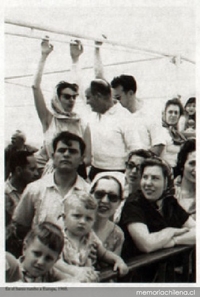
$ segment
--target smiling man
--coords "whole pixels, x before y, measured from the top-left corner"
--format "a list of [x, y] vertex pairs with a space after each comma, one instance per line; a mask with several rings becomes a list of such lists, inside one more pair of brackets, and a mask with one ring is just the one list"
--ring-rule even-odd
[[65, 202], [69, 195], [77, 191], [89, 191], [89, 185], [76, 173], [79, 166], [83, 161], [85, 146], [84, 141], [78, 136], [66, 131], [60, 133], [53, 141], [53, 147], [54, 151], [53, 158], [55, 170], [52, 174], [49, 174], [28, 186], [24, 193], [20, 202], [14, 212], [13, 219], [17, 227], [18, 237], [23, 238], [33, 225], [40, 223], [44, 221], [49, 221], [63, 227], [63, 217], [65, 214]]

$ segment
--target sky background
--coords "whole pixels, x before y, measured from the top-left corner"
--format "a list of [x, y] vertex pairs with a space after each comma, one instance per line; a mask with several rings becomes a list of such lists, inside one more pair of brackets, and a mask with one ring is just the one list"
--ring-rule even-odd
[[[173, 56], [181, 56], [195, 62], [196, 39], [195, 32], [195, 9], [192, 1], [176, 1], [171, 5], [170, 1], [110, 1], [66, 1], [52, 6], [50, 0], [46, 6], [44, 2], [37, 6], [37, 1], [32, 5], [23, 5], [23, 1], [19, 1], [15, 5], [8, 1], [4, 11], [5, 21], [16, 23], [21, 22], [48, 28], [52, 28], [66, 32], [69, 36], [34, 30], [33, 32], [29, 29], [5, 23], [4, 32], [9, 33], [31, 34], [41, 38], [46, 35], [50, 36], [50, 41], [54, 46], [54, 50], [48, 58], [44, 72], [55, 72], [43, 76], [42, 87], [48, 107], [49, 106], [54, 86], [61, 80], [70, 80], [70, 72], [71, 62], [69, 52], [69, 44], [57, 42], [57, 40], [70, 42], [74, 35], [85, 36], [90, 40], [79, 38], [84, 45], [84, 52], [80, 59], [80, 65], [82, 69], [81, 75], [84, 89], [94, 77], [93, 62], [94, 41], [89, 39], [99, 39], [104, 34], [110, 42], [130, 46], [141, 50], [140, 51], [104, 43], [101, 49], [102, 59], [107, 80], [111, 81], [113, 77], [125, 73], [135, 76], [138, 86], [137, 96], [146, 100], [151, 100], [152, 114], [157, 111], [158, 117], [166, 100], [178, 94], [182, 96], [183, 103], [195, 93], [195, 64], [182, 60], [178, 68], [172, 61]], [[5, 34], [5, 62], [4, 66], [5, 82], [5, 142], [9, 142], [11, 134], [17, 129], [22, 129], [27, 135], [27, 141], [40, 147], [43, 139], [42, 128], [35, 110], [31, 87], [36, 66], [40, 56], [40, 40]], [[80, 100], [77, 100], [76, 109], [79, 113], [85, 111]], [[158, 54], [152, 54], [142, 51], [147, 49]], [[159, 53], [170, 55], [163, 58]], [[24, 75], [28, 75], [28, 77], [15, 78]], [[158, 57], [162, 59], [150, 60]]]

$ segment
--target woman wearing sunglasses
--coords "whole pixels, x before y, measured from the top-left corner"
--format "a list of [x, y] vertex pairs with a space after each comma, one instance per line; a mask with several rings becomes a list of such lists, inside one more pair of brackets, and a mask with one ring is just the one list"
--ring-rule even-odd
[[[59, 82], [55, 89], [55, 93], [51, 102], [52, 112], [47, 108], [41, 88], [42, 75], [46, 60], [48, 56], [53, 50], [53, 46], [49, 42], [48, 38], [42, 40], [41, 47], [41, 55], [35, 76], [33, 86], [32, 85], [36, 109], [43, 128], [44, 138], [44, 146], [37, 156], [38, 162], [38, 166], [43, 173], [47, 171], [50, 172], [53, 168], [51, 161], [43, 172], [46, 162], [51, 159], [53, 153], [52, 140], [59, 132], [68, 131], [82, 137], [86, 144], [86, 150], [84, 162], [86, 166], [90, 164], [91, 152], [91, 143], [89, 127], [83, 121], [73, 110], [78, 94], [79, 88], [77, 84], [63, 81]], [[83, 51], [83, 47], [79, 41], [70, 44], [70, 52], [73, 63], [77, 62], [80, 55]], [[86, 173], [84, 168], [79, 168], [79, 173], [84, 177], [86, 177]]]
[[122, 199], [123, 194], [124, 178], [124, 174], [119, 172], [104, 172], [96, 175], [91, 185], [91, 193], [96, 199], [98, 203], [97, 214], [96, 221], [93, 228], [95, 232], [102, 242], [107, 249], [119, 255], [121, 254], [122, 245], [124, 240], [124, 235], [122, 230], [115, 223], [110, 220], [113, 216], [120, 203]]

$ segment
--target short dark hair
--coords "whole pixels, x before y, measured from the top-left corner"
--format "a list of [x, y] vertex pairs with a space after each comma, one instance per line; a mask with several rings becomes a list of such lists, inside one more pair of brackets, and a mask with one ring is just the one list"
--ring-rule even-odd
[[185, 163], [187, 159], [189, 153], [196, 151], [196, 140], [193, 138], [185, 141], [181, 147], [177, 157], [177, 167], [180, 175], [183, 176], [183, 172]]
[[99, 93], [104, 96], [109, 98], [110, 96], [111, 98], [111, 87], [110, 85], [106, 80], [102, 79], [94, 79], [96, 80], [92, 80], [90, 84], [90, 88], [92, 95], [95, 95]]
[[112, 88], [117, 88], [118, 86], [122, 86], [125, 93], [126, 92], [127, 92], [131, 90], [135, 93], [136, 93], [137, 89], [137, 85], [136, 81], [134, 77], [130, 75], [124, 75], [124, 74], [117, 77], [113, 77], [115, 78], [111, 81], [111, 83]]
[[195, 103], [196, 105], [196, 97], [190, 97], [187, 101], [185, 105], [185, 109], [189, 103], [190, 104]]
[[56, 90], [58, 98], [59, 96], [60, 98], [62, 90], [66, 88], [69, 88], [75, 92], [79, 92], [78, 91], [79, 88], [77, 84], [73, 83], [73, 84], [63, 81], [59, 82], [56, 86]]
[[99, 181], [103, 179], [110, 180], [114, 180], [119, 186], [119, 199], [122, 200], [123, 198], [123, 191], [121, 183], [113, 176], [107, 175], [100, 177], [94, 184], [91, 189], [90, 193], [93, 194], [97, 186]]
[[153, 157], [155, 154], [149, 150], [139, 149], [137, 150], [131, 151], [128, 156], [128, 158], [127, 162], [130, 162], [128, 161], [132, 158], [131, 157], [135, 155], [141, 157], [145, 158], [145, 159]]
[[64, 245], [64, 237], [62, 232], [60, 228], [56, 225], [50, 222], [44, 222], [37, 225], [30, 230], [26, 236], [24, 240], [24, 243], [28, 245], [37, 237], [42, 243], [53, 251], [58, 253], [59, 254], [61, 253]]
[[85, 143], [82, 138], [75, 134], [71, 133], [67, 131], [63, 131], [58, 134], [57, 135], [53, 140], [53, 149], [55, 153], [57, 146], [57, 145], [59, 141], [63, 142], [64, 144], [68, 145], [70, 141], [77, 141], [79, 143], [81, 154], [82, 155], [84, 154], [85, 148], [86, 147]]
[[15, 151], [17, 152], [13, 152], [10, 159], [9, 166], [10, 170], [12, 174], [15, 172], [16, 167], [21, 167], [23, 168], [30, 163], [28, 161], [27, 158], [28, 157], [33, 156], [33, 154], [32, 152], [24, 151]]
[[165, 105], [165, 113], [167, 109], [170, 105], [175, 105], [179, 107], [180, 112], [180, 116], [184, 114], [184, 110], [183, 106], [181, 102], [178, 98], [175, 98], [168, 100]]

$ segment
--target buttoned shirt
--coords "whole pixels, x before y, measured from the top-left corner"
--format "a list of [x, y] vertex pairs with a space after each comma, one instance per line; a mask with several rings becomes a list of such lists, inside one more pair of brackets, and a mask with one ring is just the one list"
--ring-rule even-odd
[[135, 126], [132, 118], [132, 114], [126, 109], [122, 107], [120, 103], [116, 103], [103, 114], [93, 113], [89, 123], [91, 132], [92, 148], [92, 165], [97, 168], [111, 170], [124, 170], [128, 154], [131, 150], [138, 149], [142, 147], [137, 130]]
[[65, 212], [65, 202], [67, 198], [75, 192], [80, 191], [84, 191], [89, 193], [89, 184], [83, 179], [78, 175], [77, 176], [75, 183], [64, 197], [61, 194], [54, 180], [54, 172], [51, 174], [49, 174], [40, 179], [28, 185], [25, 190], [21, 198], [20, 202], [16, 208], [13, 216], [13, 220], [17, 223], [21, 225], [26, 227], [30, 227], [39, 223], [46, 221], [48, 221], [58, 225], [62, 228], [64, 228], [63, 223], [63, 216]]

